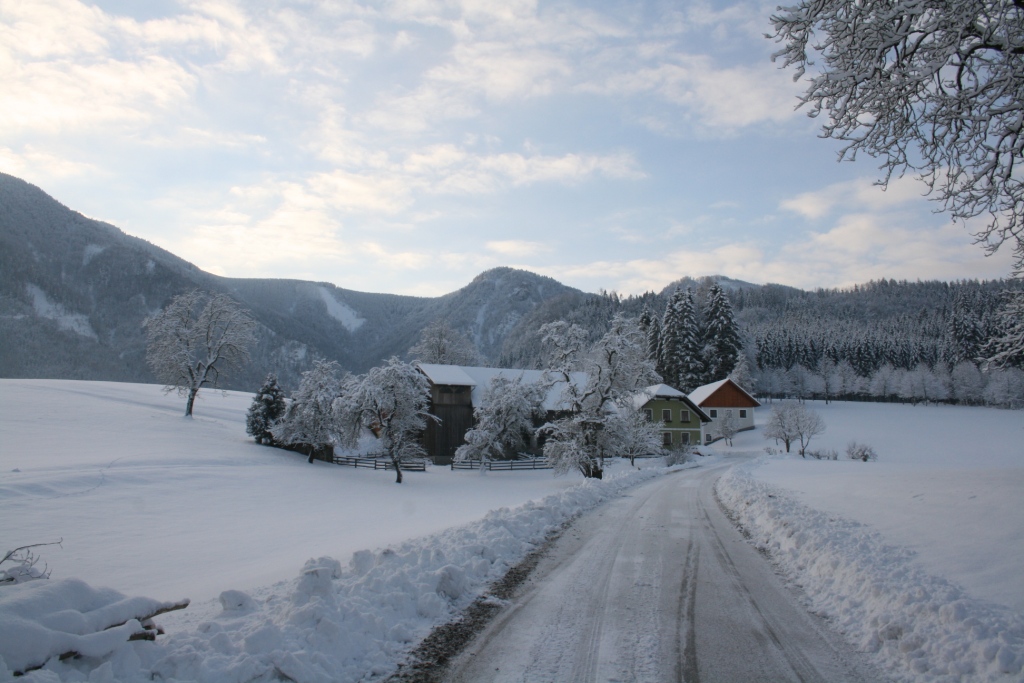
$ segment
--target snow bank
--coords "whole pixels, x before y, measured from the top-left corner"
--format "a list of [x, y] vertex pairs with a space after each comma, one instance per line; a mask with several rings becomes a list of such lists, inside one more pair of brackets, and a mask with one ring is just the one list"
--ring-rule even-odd
[[125, 645], [130, 637], [144, 630], [141, 621], [161, 610], [174, 608], [175, 603], [160, 602], [146, 598], [129, 598], [112, 589], [95, 589], [76, 579], [54, 580], [41, 579], [3, 587], [0, 591], [0, 674], [21, 671], [42, 665], [51, 658], [73, 652], [93, 658], [106, 656]]
[[278, 585], [279, 591], [257, 599], [237, 589], [221, 594], [222, 612], [190, 633], [172, 634], [158, 643], [128, 643], [107, 657], [50, 663], [21, 681], [91, 680], [101, 674], [104, 681], [173, 680], [231, 682], [284, 679], [305, 682], [370, 680], [389, 674], [431, 628], [450, 619], [565, 522], [627, 488], [671, 470], [661, 467], [627, 472], [602, 481], [590, 480], [521, 507], [493, 510], [481, 520], [375, 552], [365, 550], [354, 553], [346, 568], [333, 558], [310, 559], [296, 580]]
[[857, 648], [870, 654], [898, 680], [918, 683], [956, 681], [1021, 681], [1024, 664], [1024, 616], [1006, 607], [971, 598], [960, 587], [920, 569], [910, 550], [886, 544], [880, 534], [861, 524], [802, 505], [789, 492], [757, 480], [751, 473], [765, 461], [761, 459], [732, 469], [718, 481], [717, 490], [720, 499], [750, 535], [756, 546], [767, 552], [783, 571], [803, 589], [810, 603], [810, 609], [825, 616]]

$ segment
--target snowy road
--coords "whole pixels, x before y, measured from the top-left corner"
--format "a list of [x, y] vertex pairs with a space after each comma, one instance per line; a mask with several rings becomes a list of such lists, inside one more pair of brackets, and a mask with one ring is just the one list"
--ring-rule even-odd
[[579, 519], [541, 562], [527, 587], [455, 661], [448, 680], [455, 682], [488, 681], [644, 682], [835, 681], [879, 680], [846, 646], [801, 608], [761, 556], [747, 544], [719, 508], [713, 496], [713, 483], [724, 470], [722, 466], [681, 471], [655, 480]]

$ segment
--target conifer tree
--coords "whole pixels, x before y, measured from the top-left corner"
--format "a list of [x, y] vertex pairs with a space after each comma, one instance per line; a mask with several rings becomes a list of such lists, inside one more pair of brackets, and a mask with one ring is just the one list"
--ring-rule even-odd
[[697, 322], [697, 313], [692, 290], [687, 289], [680, 301], [678, 317], [680, 321], [679, 330], [678, 383], [675, 387], [685, 393], [689, 393], [702, 384], [706, 373], [706, 368], [703, 356], [703, 345]]
[[716, 283], [709, 288], [708, 302], [705, 312], [706, 323], [705, 346], [709, 351], [707, 359], [706, 378], [709, 382], [725, 378], [734, 367], [742, 345], [737, 324], [729, 300], [721, 286]]
[[272, 445], [274, 440], [271, 430], [277, 420], [285, 414], [286, 406], [284, 393], [278, 384], [277, 376], [271, 372], [266, 378], [262, 386], [256, 394], [247, 414], [247, 434], [254, 437], [257, 443]]

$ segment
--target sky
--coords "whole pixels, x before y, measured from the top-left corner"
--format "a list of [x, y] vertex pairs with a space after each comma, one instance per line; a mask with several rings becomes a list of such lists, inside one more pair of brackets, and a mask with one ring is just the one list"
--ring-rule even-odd
[[909, 176], [878, 189], [878, 161], [867, 157], [837, 164], [839, 142], [818, 138], [820, 123], [796, 108], [802, 86], [770, 59], [778, 44], [765, 37], [776, 2], [448, 0], [135, 1], [0, 0], [0, 170], [36, 184], [68, 207], [137, 235], [221, 276], [314, 279], [361, 291], [435, 296], [463, 287], [484, 270], [498, 266], [524, 268], [586, 291], [611, 290], [630, 295], [659, 289], [682, 277], [718, 274], [755, 283], [781, 283], [806, 289], [847, 286], [879, 279], [1005, 278], [1012, 268], [1008, 249], [989, 258], [971, 239], [972, 226], [954, 223], [924, 196], [924, 184]]

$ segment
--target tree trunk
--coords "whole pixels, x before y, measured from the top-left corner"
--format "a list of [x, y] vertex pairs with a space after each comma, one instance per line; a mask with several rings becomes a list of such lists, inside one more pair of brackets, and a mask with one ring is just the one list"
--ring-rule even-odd
[[194, 402], [198, 389], [194, 388], [190, 388], [188, 395], [185, 414], [186, 417], [192, 417], [193, 412], [193, 408]]
[[396, 483], [401, 484], [402, 482], [402, 472], [400, 468], [400, 461], [392, 455], [391, 460], [396, 472]]

